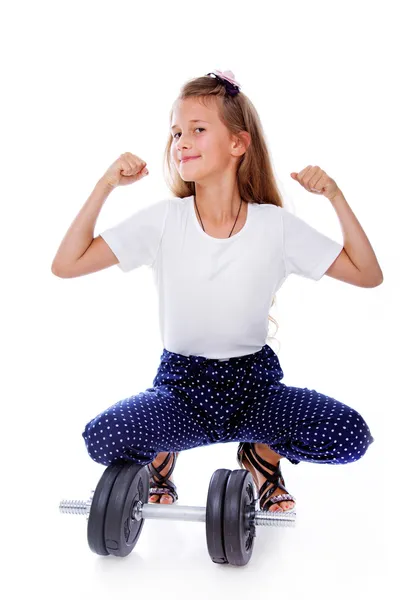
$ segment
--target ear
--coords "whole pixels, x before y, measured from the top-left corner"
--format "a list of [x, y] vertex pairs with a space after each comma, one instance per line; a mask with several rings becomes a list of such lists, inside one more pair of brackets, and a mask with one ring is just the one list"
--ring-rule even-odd
[[239, 155], [240, 155], [244, 154], [247, 150], [251, 142], [251, 137], [248, 131], [241, 131], [240, 133], [235, 135], [233, 138], [234, 145], [234, 149], [236, 149], [240, 150]]

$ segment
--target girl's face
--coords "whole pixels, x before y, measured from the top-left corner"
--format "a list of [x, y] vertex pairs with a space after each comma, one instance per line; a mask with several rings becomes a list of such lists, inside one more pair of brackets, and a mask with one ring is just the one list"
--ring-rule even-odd
[[[219, 118], [216, 105], [211, 104], [208, 108], [196, 98], [187, 98], [176, 103], [173, 113], [170, 133], [172, 138], [171, 152], [174, 163], [183, 180], [188, 181], [201, 181], [215, 174], [219, 175], [228, 169], [234, 166], [235, 158], [230, 151], [233, 146], [228, 130]], [[194, 156], [199, 157], [185, 162], [181, 159], [187, 156]], [[196, 123], [191, 120], [198, 120]]]

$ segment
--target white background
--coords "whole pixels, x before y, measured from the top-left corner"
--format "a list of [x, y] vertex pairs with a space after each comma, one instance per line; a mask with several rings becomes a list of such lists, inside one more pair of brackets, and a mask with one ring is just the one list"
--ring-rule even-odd
[[[395, 17], [396, 2], [254, 2], [113, 2], [15, 2], [1, 8], [2, 94], [1, 120], [2, 398], [2, 579], [9, 598], [22, 598], [29, 594], [44, 598], [166, 597], [181, 598], [257, 597], [336, 598], [372, 598], [397, 582], [391, 566], [398, 526], [398, 346], [399, 97], [398, 88], [398, 21]], [[372, 289], [359, 288], [324, 276], [319, 283], [292, 275], [280, 290], [271, 314], [278, 322], [279, 358], [287, 385], [314, 388], [353, 407], [363, 415], [376, 439], [360, 462], [343, 465], [280, 462], [287, 486], [297, 500], [296, 528], [258, 528], [252, 559], [246, 567], [216, 566], [208, 556], [203, 524], [148, 521], [133, 552], [124, 559], [96, 556], [87, 547], [85, 518], [58, 514], [60, 499], [88, 498], [105, 468], [89, 458], [81, 434], [87, 421], [112, 404], [151, 386], [162, 352], [151, 273], [146, 267], [124, 274], [115, 266], [86, 277], [62, 280], [51, 273], [51, 263], [65, 233], [106, 168], [123, 152], [129, 151], [146, 160], [151, 175], [132, 185], [112, 192], [96, 223], [95, 235], [139, 209], [170, 195], [163, 177], [162, 157], [168, 134], [170, 107], [185, 81], [215, 69], [231, 70], [259, 112], [280, 190], [289, 209], [321, 231], [342, 243], [342, 232], [335, 211], [325, 197], [308, 193], [289, 174], [310, 164], [319, 166], [335, 179], [371, 241], [384, 274], [384, 284]], [[235, 443], [197, 448], [180, 454], [174, 476], [181, 504], [205, 505], [209, 479], [217, 468], [237, 469]]]

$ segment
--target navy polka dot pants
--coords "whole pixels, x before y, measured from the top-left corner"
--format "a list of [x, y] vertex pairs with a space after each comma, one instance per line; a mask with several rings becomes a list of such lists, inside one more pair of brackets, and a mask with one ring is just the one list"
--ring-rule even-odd
[[301, 461], [340, 464], [356, 461], [364, 455], [368, 447], [374, 440], [365, 421], [357, 411], [335, 399], [312, 389], [287, 386], [280, 382], [284, 375], [277, 356], [268, 344], [256, 353], [224, 360], [178, 354], [164, 349], [153, 386], [144, 391], [116, 403], [90, 421], [82, 434], [90, 457], [95, 461], [104, 465], [129, 462], [145, 465], [153, 461], [159, 452], [180, 451], [209, 444], [247, 441], [265, 444], [292, 463], [297, 464]]

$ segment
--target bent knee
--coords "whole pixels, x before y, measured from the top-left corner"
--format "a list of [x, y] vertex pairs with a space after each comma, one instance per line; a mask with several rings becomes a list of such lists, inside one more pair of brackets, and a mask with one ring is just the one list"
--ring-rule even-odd
[[96, 462], [106, 466], [113, 464], [137, 463], [144, 466], [153, 461], [157, 454], [157, 450], [147, 444], [142, 444], [140, 434], [137, 438], [132, 427], [128, 429], [122, 427], [122, 423], [118, 422], [116, 418], [110, 421], [109, 416], [102, 414], [97, 416], [92, 420], [87, 423], [82, 434], [90, 458]]
[[375, 441], [372, 435], [368, 425], [362, 415], [353, 409], [345, 418], [342, 431], [340, 431], [338, 436], [340, 441], [339, 448], [342, 461], [353, 462], [358, 460], [363, 457], [371, 444]]
[[96, 462], [105, 466], [116, 463], [120, 461], [120, 453], [119, 446], [110, 431], [110, 426], [105, 422], [104, 415], [99, 415], [87, 423], [82, 434], [89, 457]]

